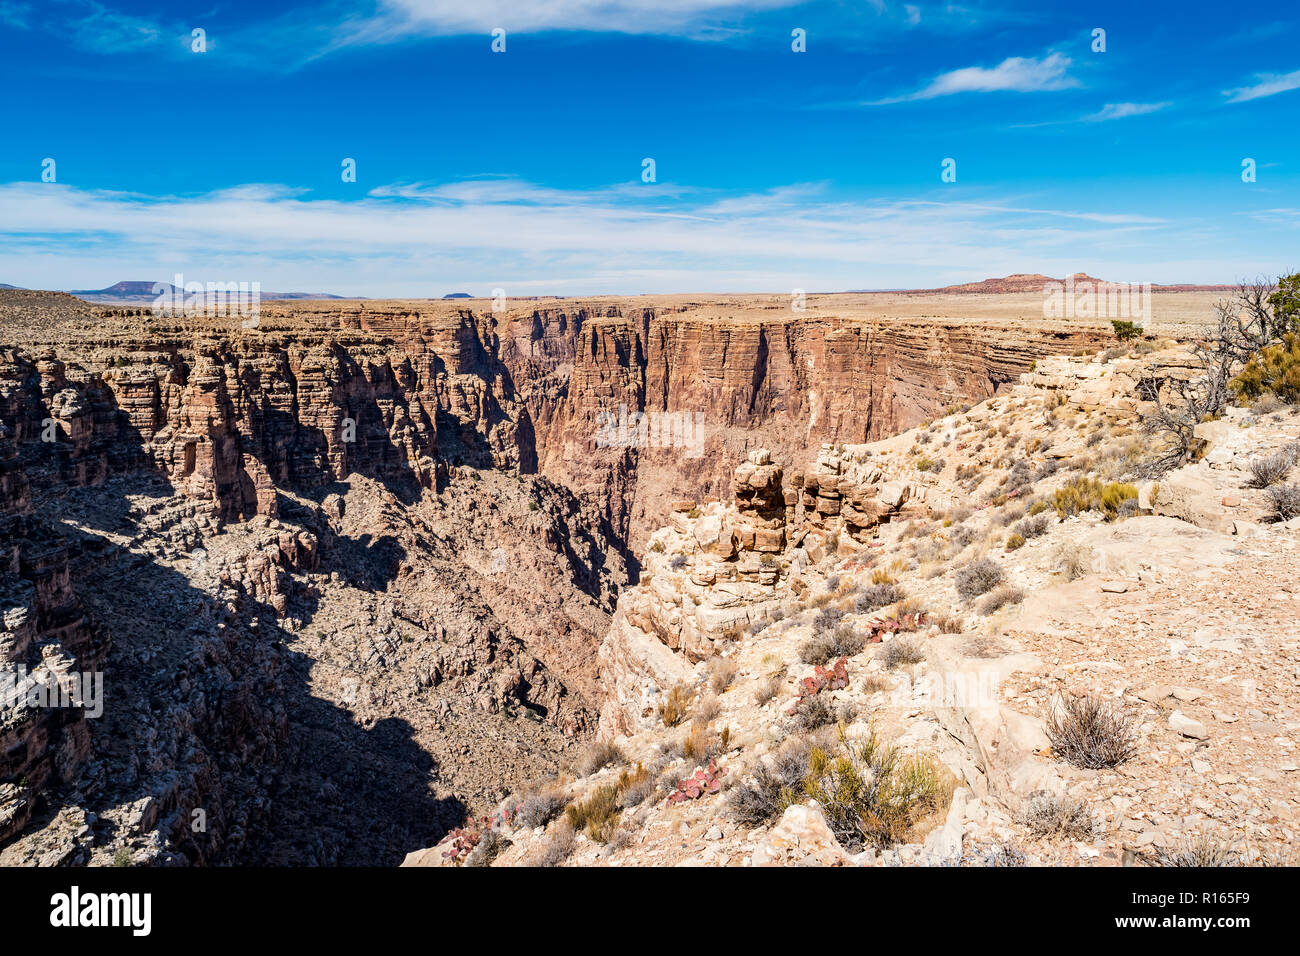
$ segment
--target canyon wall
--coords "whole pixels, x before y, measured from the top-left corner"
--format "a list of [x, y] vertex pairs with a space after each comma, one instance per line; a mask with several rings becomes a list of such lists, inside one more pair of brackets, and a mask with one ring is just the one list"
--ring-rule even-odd
[[[427, 325], [400, 340], [361, 328], [267, 332], [154, 321], [151, 317], [57, 303], [69, 314], [48, 324], [10, 320], [0, 361], [0, 528], [5, 550], [0, 662], [22, 695], [0, 702], [0, 862], [106, 862], [113, 846], [147, 862], [382, 862], [459, 821], [465, 804], [526, 772], [543, 772], [594, 723], [595, 647], [626, 577], [618, 541], [564, 488], [528, 473], [531, 444], [517, 435], [527, 418], [470, 316]], [[103, 678], [105, 708], [45, 706], [27, 699], [32, 683], [64, 683], [83, 672]], [[462, 747], [501, 753], [467, 760]], [[374, 839], [349, 841], [369, 827]]]
[[[1039, 326], [1019, 330], [967, 322], [866, 323], [816, 317], [702, 318], [682, 308], [589, 303], [488, 314], [436, 303], [274, 303], [254, 330], [224, 319], [160, 319], [136, 310], [101, 310], [61, 295], [6, 292], [0, 307], [0, 530], [5, 549], [0, 664], [48, 676], [105, 671], [110, 705], [97, 723], [75, 708], [5, 707], [0, 713], [0, 862], [105, 862], [122, 850], [145, 862], [388, 862], [423, 844], [526, 774], [545, 772], [594, 726], [602, 702], [595, 654], [649, 531], [667, 522], [675, 501], [730, 498], [735, 466], [760, 445], [798, 468], [825, 442], [872, 439], [994, 392], [1044, 354], [1082, 349], [1102, 337], [1097, 329]], [[212, 823], [202, 831], [189, 826], [196, 810]]]
[[[948, 408], [978, 401], [1015, 382], [1038, 357], [1099, 347], [1110, 335], [1086, 326], [1042, 322], [1020, 327], [961, 321], [866, 322], [821, 318], [705, 319], [644, 309], [620, 317], [581, 310], [539, 310], [527, 317], [508, 317], [500, 327], [501, 355], [532, 418], [540, 471], [607, 505], [611, 522], [637, 547], [667, 519], [674, 498], [727, 499], [732, 470], [749, 448], [764, 446], [786, 462], [808, 463], [822, 443], [872, 441], [941, 414]], [[648, 414], [640, 432], [621, 423], [639, 412]]]

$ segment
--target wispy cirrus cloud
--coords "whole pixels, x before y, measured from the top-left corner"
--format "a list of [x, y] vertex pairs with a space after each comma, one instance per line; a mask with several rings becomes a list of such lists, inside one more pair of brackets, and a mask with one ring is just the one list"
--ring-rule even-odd
[[1098, 112], [1082, 117], [1083, 122], [1102, 122], [1157, 112], [1171, 106], [1171, 101], [1152, 103], [1108, 103]]
[[0, 3], [0, 24], [21, 30], [43, 29], [63, 36], [74, 46], [85, 51], [103, 53], [131, 53], [156, 44], [170, 33], [179, 36], [180, 27], [169, 31], [161, 22], [122, 12], [97, 0], [45, 0], [38, 12], [31, 3], [8, 0]]
[[529, 33], [553, 30], [639, 34], [667, 34], [726, 35], [726, 27], [746, 15], [797, 6], [802, 0], [660, 0], [652, 3], [641, 0], [549, 0], [524, 4], [515, 0], [381, 0], [372, 15], [349, 17], [339, 45], [358, 45], [391, 42], [414, 36], [441, 36], [487, 33], [499, 27], [510, 33]]
[[1254, 85], [1222, 91], [1228, 98], [1227, 103], [1237, 103], [1250, 101], [1300, 89], [1300, 69], [1286, 74], [1256, 74], [1257, 81]]
[[867, 105], [884, 105], [930, 99], [964, 93], [1056, 91], [1080, 86], [1079, 81], [1068, 74], [1072, 59], [1058, 52], [1052, 52], [1040, 58], [1026, 57], [1010, 57], [993, 67], [972, 66], [951, 71], [938, 75], [923, 87], [911, 93], [873, 101]]

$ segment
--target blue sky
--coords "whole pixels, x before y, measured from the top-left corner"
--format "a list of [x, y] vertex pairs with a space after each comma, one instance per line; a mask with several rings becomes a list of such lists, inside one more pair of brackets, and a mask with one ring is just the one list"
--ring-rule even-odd
[[[263, 288], [409, 297], [502, 289], [512, 295], [928, 287], [1016, 272], [1087, 272], [1117, 281], [1214, 283], [1300, 267], [1300, 21], [1278, 4], [1084, 3], [1072, 11], [1016, 2], [952, 4], [765, 0], [405, 0], [170, 3], [132, 0], [0, 0], [0, 281], [28, 287], [96, 288], [120, 279], [259, 280]], [[356, 159], [357, 182], [341, 181], [342, 159]], [[941, 182], [942, 160], [956, 160], [956, 182]], [[792, 30], [806, 30], [806, 53], [792, 51]], [[491, 32], [505, 29], [505, 53], [493, 53]], [[642, 182], [643, 159], [654, 159], [656, 182]], [[1242, 161], [1254, 159], [1256, 182], [1242, 182]], [[41, 181], [44, 159], [55, 160], [55, 182]], [[193, 52], [193, 29], [204, 30], [206, 52]], [[1093, 52], [1096, 28], [1105, 29], [1105, 52]]]

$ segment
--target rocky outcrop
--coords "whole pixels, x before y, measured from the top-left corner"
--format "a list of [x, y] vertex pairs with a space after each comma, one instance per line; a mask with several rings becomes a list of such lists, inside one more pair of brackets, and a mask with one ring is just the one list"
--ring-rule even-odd
[[652, 535], [640, 585], [624, 593], [598, 658], [605, 699], [601, 712], [602, 726], [607, 734], [630, 733], [654, 723], [658, 694], [690, 677], [689, 664], [716, 656], [727, 644], [764, 625], [785, 601], [809, 590], [804, 570], [834, 556], [849, 556], [866, 549], [866, 539], [879, 524], [907, 515], [906, 506], [922, 503], [927, 494], [906, 481], [881, 481], [883, 470], [842, 447], [827, 445], [821, 451], [808, 475], [794, 478], [802, 484], [803, 494], [783, 486], [783, 470], [765, 449], [754, 449], [733, 474], [734, 501], [727, 507], [715, 502], [699, 507], [687, 501], [677, 503], [668, 526]]

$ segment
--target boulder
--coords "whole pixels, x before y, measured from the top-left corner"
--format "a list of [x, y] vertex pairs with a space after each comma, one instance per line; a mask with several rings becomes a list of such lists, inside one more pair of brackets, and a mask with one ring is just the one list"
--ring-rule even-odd
[[798, 804], [788, 807], [780, 821], [767, 835], [755, 850], [750, 860], [756, 866], [809, 865], [834, 866], [851, 865], [851, 861], [829, 828], [821, 811], [814, 802], [804, 805]]

